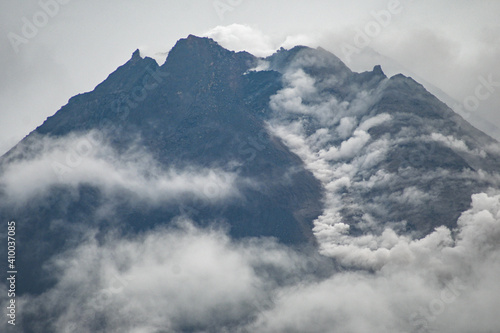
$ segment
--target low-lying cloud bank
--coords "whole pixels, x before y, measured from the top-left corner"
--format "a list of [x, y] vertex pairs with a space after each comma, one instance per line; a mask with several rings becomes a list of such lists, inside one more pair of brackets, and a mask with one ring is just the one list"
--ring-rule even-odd
[[[56, 278], [56, 285], [39, 296], [25, 295], [17, 297], [18, 329], [39, 332], [353, 332], [494, 332], [500, 325], [496, 311], [500, 306], [498, 277], [500, 273], [500, 195], [480, 193], [472, 196], [472, 207], [460, 216], [456, 230], [440, 227], [424, 238], [415, 240], [409, 235], [399, 235], [391, 229], [356, 237], [348, 235], [345, 224], [317, 224], [315, 231], [321, 246], [322, 253], [335, 259], [321, 256], [313, 251], [303, 252], [264, 238], [240, 240], [232, 240], [223, 228], [214, 227], [197, 228], [191, 221], [179, 218], [170, 227], [161, 227], [136, 235], [124, 235], [118, 232], [103, 235], [91, 228], [78, 246], [52, 258], [46, 266], [46, 275]], [[14, 155], [4, 169], [1, 183], [9, 198], [22, 201], [42, 194], [54, 185], [76, 186], [85, 183], [94, 184], [110, 194], [125, 190], [133, 200], [171, 200], [176, 194], [201, 192], [207, 183], [227, 184], [227, 190], [215, 199], [224, 200], [235, 193], [235, 176], [228, 171], [191, 169], [172, 171], [161, 170], [149, 155], [133, 148], [125, 154], [118, 154], [106, 144], [87, 150], [81, 148], [88, 136], [76, 136], [63, 139], [43, 139], [19, 152], [25, 159], [16, 160]], [[356, 151], [368, 144], [366, 138], [368, 129], [391, 119], [386, 113], [360, 120], [344, 116], [333, 122], [339, 129], [340, 142], [325, 128], [309, 136], [304, 136], [300, 122], [275, 123], [273, 128], [305, 161], [322, 181], [329, 182], [325, 216], [335, 208], [335, 188], [349, 184], [350, 178], [337, 177], [350, 169], [341, 161], [356, 160]], [[392, 199], [402, 201], [427, 200], [425, 193], [411, 187]], [[310, 111], [328, 124], [332, 121], [320, 106]], [[388, 181], [392, 175], [378, 173], [364, 182]], [[53, 171], [54, 160], [69, 167], [63, 175]], [[6, 284], [0, 283], [1, 307], [6, 307]], [[68, 166], [67, 155], [80, 151], [78, 162]], [[328, 140], [337, 140], [339, 144], [328, 150], [320, 150]], [[446, 142], [463, 150], [463, 144], [446, 138]], [[365, 157], [354, 166], [361, 166], [370, 159]], [[0, 321], [3, 328], [7, 323], [6, 315]], [[318, 148], [322, 154], [309, 153]], [[24, 191], [15, 192], [22, 185]]]
[[[192, 167], [180, 169], [173, 166], [165, 170], [141, 145], [134, 145], [124, 152], [118, 152], [109, 145], [102, 133], [95, 131], [87, 133], [57, 138], [37, 136], [22, 144], [4, 165], [0, 178], [0, 188], [7, 195], [10, 204], [23, 205], [31, 198], [47, 194], [49, 190], [55, 186], [66, 186], [74, 189], [81, 185], [89, 185], [97, 187], [110, 197], [118, 193], [126, 193], [134, 201], [156, 204], [185, 197], [191, 197], [211, 203], [213, 203], [240, 195], [236, 185], [237, 173], [219, 168], [210, 168]], [[23, 156], [18, 160], [16, 156]]]
[[55, 257], [47, 267], [47, 273], [58, 277], [58, 285], [39, 296], [18, 296], [18, 312], [26, 325], [28, 321], [41, 332], [320, 332], [494, 332], [500, 325], [497, 310], [500, 306], [498, 277], [500, 273], [500, 196], [473, 195], [473, 207], [461, 215], [456, 231], [442, 227], [420, 241], [412, 241], [387, 233], [380, 240], [366, 239], [365, 250], [348, 248], [339, 256], [349, 261], [352, 256], [367, 255], [372, 242], [381, 241], [388, 249], [373, 254], [385, 263], [374, 270], [341, 270], [324, 258], [297, 251], [268, 239], [231, 240], [222, 229], [195, 227], [190, 221], [179, 219], [174, 227], [162, 228], [131, 237], [121, 237], [111, 234], [100, 242], [91, 231], [84, 242], [75, 249]]

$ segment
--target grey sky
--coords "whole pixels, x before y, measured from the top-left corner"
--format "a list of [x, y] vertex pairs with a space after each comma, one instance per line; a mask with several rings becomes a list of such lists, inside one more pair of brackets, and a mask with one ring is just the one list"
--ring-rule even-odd
[[[119, 66], [128, 60], [135, 49], [140, 48], [143, 53], [160, 58], [166, 56], [155, 53], [168, 51], [178, 39], [190, 34], [203, 35], [208, 33], [220, 39], [225, 47], [242, 48], [248, 44], [248, 50], [261, 55], [283, 45], [289, 47], [295, 44], [320, 45], [336, 54], [355, 70], [370, 69], [376, 62], [373, 58], [359, 56], [368, 53], [360, 47], [360, 40], [380, 54], [400, 64], [394, 68], [416, 75], [459, 101], [479, 102], [474, 113], [500, 127], [500, 66], [500, 25], [498, 21], [500, 1], [422, 0], [375, 0], [356, 1], [324, 0], [300, 1], [280, 0], [268, 1], [258, 0], [182, 1], [150, 0], [139, 1], [127, 0], [63, 0], [22, 1], [6, 0], [0, 3], [0, 153], [4, 152], [57, 111], [71, 96], [91, 90]], [[18, 46], [17, 53], [8, 37], [11, 32], [24, 39], [23, 30], [26, 21], [41, 25]], [[481, 99], [474, 97], [482, 79], [493, 81], [493, 86], [479, 88]], [[58, 3], [56, 7], [47, 7], [50, 15], [45, 15], [41, 3]], [[345, 52], [350, 46], [360, 50], [360, 54]], [[360, 39], [359, 31], [369, 31], [370, 36]], [[381, 16], [382, 11], [392, 12], [391, 17]], [[213, 28], [226, 25], [215, 33]], [[392, 75], [392, 68], [385, 71]], [[381, 21], [377, 24], [376, 13]]]

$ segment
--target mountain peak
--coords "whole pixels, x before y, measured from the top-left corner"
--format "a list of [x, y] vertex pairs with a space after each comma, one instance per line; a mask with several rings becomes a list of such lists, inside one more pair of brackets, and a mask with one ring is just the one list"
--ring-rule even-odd
[[216, 42], [216, 41], [211, 38], [207, 37], [201, 37], [190, 34], [187, 38], [183, 38], [177, 41], [177, 42], [172, 49], [173, 50], [186, 47], [190, 49], [199, 48], [204, 48], [221, 49], [225, 49]]
[[178, 41], [183, 41], [183, 40], [191, 42], [205, 43], [216, 44], [218, 45], [218, 43], [213, 39], [209, 37], [205, 37], [193, 35], [194, 34], [189, 34], [186, 38], [182, 38]]
[[[257, 58], [250, 54], [245, 52], [241, 52], [237, 53], [224, 48], [211, 38], [190, 35], [186, 38], [180, 39], [174, 46], [169, 53], [166, 61], [162, 66], [179, 78], [180, 82], [188, 83], [191, 79], [193, 83], [205, 80], [208, 86], [208, 81], [213, 81], [215, 77], [221, 77], [220, 82], [225, 82], [234, 81], [237, 76], [241, 75], [256, 65]], [[221, 78], [226, 76], [226, 80]]]
[[170, 51], [165, 64], [174, 62], [179, 64], [187, 62], [208, 60], [212, 63], [213, 58], [217, 58], [231, 52], [223, 48], [216, 42], [212, 39], [205, 37], [198, 37], [190, 34], [187, 38], [180, 39]]
[[292, 68], [301, 68], [310, 74], [317, 75], [329, 75], [334, 73], [340, 77], [346, 77], [352, 75], [352, 71], [334, 54], [321, 47], [313, 48], [298, 45], [288, 50], [281, 48], [274, 54], [265, 59], [270, 62], [271, 68], [279, 72], [283, 72]]
[[132, 59], [136, 59], [141, 58], [140, 51], [141, 50], [137, 49], [133, 52], [131, 60]]
[[375, 65], [372, 71], [373, 73], [378, 75], [382, 75], [386, 76], [385, 75], [380, 65], [376, 65], [376, 67]]
[[[493, 277], [498, 271], [499, 197], [486, 194], [500, 190], [500, 155], [498, 143], [480, 133], [411, 78], [400, 75], [387, 79], [380, 65], [361, 73], [352, 72], [338, 57], [324, 49], [297, 46], [264, 59], [225, 49], [212, 39], [190, 35], [178, 41], [162, 66], [138, 50], [124, 55], [130, 59], [91, 92], [78, 95], [0, 160], [0, 220], [9, 224], [8, 234], [21, 236], [14, 265], [23, 271], [13, 283], [6, 270], [0, 271], [0, 289], [7, 290], [15, 281], [17, 302], [30, 301], [17, 321], [24, 332], [152, 330], [146, 321], [131, 322], [131, 313], [144, 317], [150, 313], [162, 318], [154, 324], [174, 332], [213, 331], [315, 331], [327, 326], [336, 331], [357, 326], [328, 311], [335, 308], [327, 298], [342, 289], [354, 290], [360, 285], [371, 294], [362, 300], [361, 311], [382, 301], [397, 311], [383, 314], [389, 320], [374, 325], [400, 331], [414, 331], [411, 313], [436, 309], [424, 298], [412, 303], [417, 292], [432, 297], [450, 283], [460, 290], [461, 281], [476, 281], [477, 271], [487, 277], [483, 289], [469, 288], [456, 309], [463, 310], [474, 290], [491, 290]], [[288, 323], [295, 312], [314, 320], [296, 325]], [[307, 299], [303, 307], [284, 313], [291, 300]], [[104, 298], [107, 286], [123, 288], [122, 294]], [[194, 316], [186, 316], [194, 294], [199, 299]], [[0, 237], [0, 249], [12, 249], [8, 237]], [[442, 328], [457, 311], [433, 323]], [[138, 271], [161, 273], [151, 274], [145, 284]], [[405, 276], [418, 276], [405, 286], [399, 283]], [[387, 291], [394, 287], [399, 303], [393, 301]], [[498, 303], [487, 302], [484, 309], [494, 311]], [[134, 307], [127, 307], [128, 296], [134, 293]], [[357, 285], [337, 283], [347, 279], [358, 281]], [[318, 322], [314, 310], [326, 307], [322, 312]], [[494, 259], [474, 264], [475, 257]], [[360, 306], [348, 315], [356, 318]], [[172, 311], [161, 308], [169, 302]], [[325, 298], [312, 297], [321, 291]], [[483, 270], [495, 263], [492, 271]], [[127, 311], [111, 311], [125, 307]]]

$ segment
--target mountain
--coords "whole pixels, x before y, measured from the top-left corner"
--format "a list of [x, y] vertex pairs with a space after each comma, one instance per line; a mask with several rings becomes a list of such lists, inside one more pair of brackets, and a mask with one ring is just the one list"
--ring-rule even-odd
[[[327, 190], [328, 203], [336, 202], [329, 214], [337, 214], [336, 218], [328, 220], [330, 225], [340, 220], [349, 224], [351, 233], [362, 233], [370, 229], [382, 229], [390, 223], [400, 224], [403, 233], [411, 232], [420, 238], [441, 225], [453, 228], [460, 213], [469, 207], [471, 194], [497, 188], [499, 167], [498, 142], [473, 127], [411, 78], [399, 74], [387, 79], [378, 65], [371, 72], [353, 73], [333, 55], [321, 49], [297, 48], [280, 52], [269, 58], [271, 66], [285, 75], [285, 88], [270, 99], [276, 113], [272, 121], [284, 140], [303, 159]], [[284, 67], [279, 61], [286, 58]]]
[[360, 53], [354, 54], [352, 59], [350, 61], [350, 66], [358, 68], [365, 68], [369, 64], [379, 64], [384, 68], [384, 72], [393, 74], [402, 73], [412, 77], [413, 79], [421, 84], [432, 94], [462, 116], [472, 125], [496, 140], [500, 140], [500, 129], [492, 123], [478, 114], [465, 112], [460, 106], [462, 103], [449, 95], [442, 90], [391, 58], [386, 56], [382, 55], [369, 47], [365, 47]]
[[[411, 78], [399, 74], [388, 79], [379, 65], [369, 72], [354, 73], [334, 55], [325, 50], [298, 46], [288, 50], [282, 49], [267, 58], [258, 58], [246, 52], [233, 52], [225, 49], [212, 40], [191, 35], [178, 41], [162, 66], [136, 51], [129, 60], [92, 91], [72, 97], [69, 102], [0, 159], [1, 221], [16, 221], [18, 236], [19, 294], [38, 295], [54, 287], [58, 276], [46, 273], [59, 254], [74, 250], [91, 236], [105, 243], [108, 233], [117, 233], [125, 237], [178, 223], [184, 217], [202, 226], [225, 229], [233, 239], [274, 236], [281, 243], [297, 247], [316, 247], [324, 255], [337, 259], [343, 247], [368, 235], [379, 237], [389, 230], [416, 239], [422, 238], [441, 226], [455, 228], [460, 215], [470, 207], [472, 194], [499, 189], [500, 151], [498, 142], [473, 127]], [[38, 317], [26, 317], [25, 323], [36, 322]], [[366, 263], [368, 269], [377, 268], [376, 264]], [[350, 262], [339, 260], [340, 265], [349, 266]]]
[[[128, 62], [119, 68], [91, 92], [76, 96], [1, 159], [2, 168], [27, 160], [37, 160], [53, 148], [35, 147], [48, 137], [54, 145], [65, 145], [64, 140], [73, 135], [84, 135], [92, 130], [102, 133], [102, 138], [120, 161], [110, 163], [119, 168], [137, 158], [154, 160], [139, 171], [142, 180], [149, 178], [152, 183], [161, 182], [163, 174], [175, 174], [177, 170], [193, 170], [189, 174], [203, 173], [208, 184], [198, 184], [202, 193], [195, 194], [183, 191], [166, 200], [157, 197], [157, 203], [139, 202], [131, 206], [128, 200], [134, 189], [117, 187], [112, 193], [114, 203], [99, 185], [77, 177], [79, 172], [95, 172], [82, 165], [74, 166], [63, 157], [60, 161], [47, 161], [49, 177], [59, 176], [77, 180], [47, 182], [43, 195], [30, 197], [26, 204], [11, 206], [2, 211], [2, 219], [19, 221], [19, 232], [28, 246], [20, 246], [19, 251], [37, 250], [35, 255], [20, 256], [20, 264], [24, 267], [26, 282], [20, 281], [21, 290], [38, 291], [45, 289], [40, 266], [47, 258], [78, 241], [80, 224], [105, 229], [119, 223], [124, 232], [146, 230], [184, 214], [192, 217], [202, 224], [220, 221], [227, 224], [233, 237], [273, 236], [286, 243], [313, 243], [312, 222], [321, 212], [322, 187], [296, 155], [288, 150], [279, 139], [267, 133], [262, 115], [266, 113], [266, 100], [281, 87], [278, 73], [248, 77], [244, 75], [258, 60], [246, 52], [235, 53], [222, 48], [212, 40], [190, 36], [179, 41], [171, 51], [164, 65], [160, 67], [150, 58], [141, 59], [137, 50]], [[237, 188], [223, 204], [210, 197], [212, 193], [217, 197], [236, 176]], [[102, 209], [110, 209], [114, 213], [101, 217]], [[102, 148], [101, 143], [88, 149]]]

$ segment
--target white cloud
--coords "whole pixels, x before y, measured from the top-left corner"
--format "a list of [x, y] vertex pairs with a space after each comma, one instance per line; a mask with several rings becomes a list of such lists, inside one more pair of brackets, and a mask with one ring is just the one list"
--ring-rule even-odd
[[280, 46], [286, 49], [289, 49], [294, 47], [298, 45], [311, 47], [315, 48], [316, 47], [321, 46], [319, 42], [319, 36], [311, 35], [312, 34], [307, 34], [301, 33], [303, 34], [291, 35], [287, 36], [284, 41]]
[[[312, 281], [296, 277], [299, 283], [276, 289], [260, 298], [267, 280], [253, 268], [270, 257], [276, 258], [269, 266], [292, 271], [305, 263], [282, 248], [272, 252], [273, 242], [237, 246], [219, 232], [192, 230], [184, 232], [161, 231], [127, 240], [117, 238], [99, 245], [91, 239], [77, 250], [61, 257], [59, 285], [38, 298], [18, 297], [25, 311], [54, 311], [53, 321], [59, 332], [88, 331], [85, 325], [92, 325], [94, 304], [103, 304], [110, 307], [96, 307], [109, 332], [156, 332], [191, 320], [208, 327], [216, 322], [239, 320], [255, 306], [257, 319], [247, 324], [231, 326], [226, 331], [294, 332], [365, 331], [430, 332], [496, 332], [500, 325], [497, 313], [499, 302], [499, 197], [480, 194], [473, 197], [473, 207], [462, 215], [456, 235], [443, 227], [420, 241], [412, 241], [386, 229], [381, 235], [348, 240], [344, 264], [382, 269], [375, 272], [339, 272], [321, 281]], [[173, 10], [172, 6], [143, 8], [96, 3], [88, 10], [83, 6], [68, 7], [68, 16], [62, 11], [55, 24], [29, 44], [26, 55], [5, 61], [5, 69], [17, 68], [5, 76], [6, 86], [13, 86], [2, 97], [7, 111], [2, 114], [2, 150], [6, 149], [31, 128], [50, 114], [70, 96], [93, 87], [135, 49], [143, 36], [172, 45], [175, 40], [192, 32], [192, 24], [183, 13], [193, 13], [198, 30], [205, 31], [215, 23], [204, 21], [210, 15], [211, 5], [189, 4], [179, 3], [183, 10]], [[478, 76], [492, 73], [497, 81], [498, 41], [497, 4], [486, 2], [472, 6], [468, 1], [416, 1], [372, 43], [375, 49], [394, 58], [460, 100], [474, 93]], [[327, 142], [304, 134], [302, 122], [274, 124], [274, 129], [305, 161], [307, 165], [331, 190], [326, 199], [331, 208], [340, 203], [335, 195], [336, 189], [352, 186], [381, 186], [395, 180], [396, 175], [382, 172], [372, 175], [356, 174], [367, 163], [374, 163], [392, 142], [381, 140], [367, 145], [351, 163], [338, 163], [333, 167], [315, 154]], [[313, 24], [316, 28], [338, 30], [337, 22], [349, 20], [354, 28], [363, 26], [371, 19], [370, 9], [381, 10], [388, 2], [347, 3], [332, 2], [326, 11], [326, 3], [292, 3], [282, 2], [290, 10], [262, 11], [273, 4], [257, 2], [239, 7], [230, 15], [244, 15], [244, 20], [261, 24], [265, 32], [303, 30]], [[130, 161], [133, 171], [121, 169], [105, 159], [98, 162], [90, 155], [83, 159], [88, 171], [102, 168], [118, 173], [113, 186], [137, 189], [127, 177], [155, 186], [145, 177], [139, 164]], [[352, 104], [334, 109], [339, 113], [329, 120], [345, 129], [341, 137], [324, 127], [318, 130], [331, 140], [347, 141], [360, 122], [354, 103], [360, 103], [362, 112], [366, 98], [358, 98]], [[46, 162], [34, 168], [19, 163], [21, 174], [12, 169], [10, 188], [14, 194], [20, 185], [33, 189], [46, 187], [37, 173], [47, 176], [49, 183], [58, 184]], [[239, 49], [250, 49], [240, 41], [245, 40], [264, 56], [276, 45], [262, 34], [235, 29], [220, 32]], [[481, 104], [479, 112], [498, 124], [498, 91]], [[168, 181], [200, 175], [196, 172], [160, 170], [159, 177]], [[347, 225], [317, 224], [318, 235], [329, 237], [329, 227], [341, 238]], [[80, 33], [87, 29], [88, 16], [97, 18], [90, 23], [101, 32], [92, 36]], [[65, 164], [66, 150], [46, 155]], [[17, 29], [24, 12], [19, 10], [8, 30]], [[489, 180], [498, 176], [480, 171], [469, 176]], [[83, 172], [74, 171], [74, 182], [89, 180]], [[334, 221], [338, 216], [336, 210], [326, 210], [325, 219]], [[327, 47], [339, 39], [323, 37], [321, 45]], [[419, 198], [421, 193], [408, 190], [403, 198]], [[287, 41], [305, 43], [309, 37], [301, 36]], [[459, 142], [445, 138], [450, 145], [463, 148]], [[57, 31], [65, 31], [74, 38], [63, 38]], [[437, 170], [424, 177], [438, 177], [442, 170]], [[339, 120], [347, 117], [357, 118], [350, 124]], [[140, 272], [137, 282], [127, 279], [135, 276], [132, 272]], [[196, 188], [196, 182], [184, 188], [187, 192]], [[90, 39], [98, 52], [87, 49]], [[50, 75], [35, 69], [50, 68]], [[211, 175], [207, 170], [201, 172], [201, 178]], [[188, 309], [185, 313], [175, 310], [177, 302], [180, 309]], [[7, 10], [2, 12], [5, 17], [14, 16]], [[439, 53], [426, 52], [438, 46]], [[183, 275], [184, 267], [193, 274]], [[63, 84], [70, 79], [80, 83]], [[81, 63], [92, 63], [91, 70]], [[359, 183], [352, 175], [364, 178]], [[274, 302], [266, 303], [269, 294]], [[166, 38], [163, 34], [176, 30]]]
[[473, 195], [473, 206], [460, 217], [458, 229], [453, 233], [444, 226], [421, 240], [412, 241], [387, 230], [378, 238], [366, 237], [345, 248], [345, 257], [362, 257], [385, 264], [372, 266], [375, 270], [338, 270], [325, 259], [298, 252], [268, 239], [232, 240], [218, 228], [201, 229], [184, 220], [179, 220], [176, 227], [155, 229], [144, 234], [122, 238], [113, 234], [98, 242], [92, 232], [78, 248], [57, 256], [47, 267], [49, 274], [57, 275], [58, 283], [41, 296], [18, 296], [19, 312], [26, 315], [44, 312], [48, 315], [36, 319], [53, 326], [56, 332], [80, 332], [104, 330], [108, 332], [155, 332], [163, 330], [178, 332], [189, 329], [223, 332], [344, 332], [365, 333], [367, 329], [378, 332], [490, 332], [500, 325], [496, 310], [500, 305], [498, 278], [500, 267], [500, 196]]
[[339, 135], [342, 139], [349, 137], [352, 133], [357, 124], [356, 118], [352, 117], [345, 117], [341, 119], [340, 118], [340, 122], [337, 128]]
[[204, 33], [203, 35], [212, 38], [225, 48], [235, 51], [246, 51], [258, 57], [264, 57], [273, 54], [276, 50], [276, 46], [269, 36], [265, 35], [263, 32], [246, 25], [238, 24], [237, 23], [226, 26], [218, 26]]
[[[442, 143], [459, 152], [467, 152], [485, 158], [485, 151], [471, 151], [463, 141], [436, 133], [419, 137], [413, 128], [406, 128], [396, 135], [382, 134], [373, 139], [368, 132], [377, 127], [388, 123], [393, 119], [391, 115], [373, 108], [386, 84], [384, 80], [372, 87], [361, 90], [355, 86], [345, 87], [353, 97], [347, 100], [338, 100], [334, 95], [322, 93], [340, 83], [335, 80], [330, 82], [328, 78], [314, 78], [292, 64], [284, 73], [284, 88], [271, 97], [270, 104], [277, 116], [269, 122], [269, 129], [283, 140], [285, 144], [303, 160], [306, 166], [325, 187], [324, 210], [314, 223], [314, 233], [320, 246], [321, 254], [334, 258], [346, 266], [369, 269], [380, 269], [392, 261], [394, 256], [401, 254], [403, 259], [411, 253], [403, 249], [420, 246], [418, 242], [411, 239], [414, 235], [399, 236], [394, 230], [404, 230], [407, 220], [392, 220], [394, 207], [407, 210], [410, 216], [413, 210], [421, 210], [429, 202], [436, 199], [437, 193], [415, 186], [399, 187], [408, 177], [418, 177], [427, 184], [437, 179], [476, 180], [488, 181], [492, 186], [497, 183], [497, 177], [478, 171], [465, 171], [452, 174], [440, 169], [422, 175], [412, 168], [411, 160], [407, 170], [395, 173], [376, 169], [377, 164], [384, 161], [390, 150], [411, 142], [434, 143]], [[424, 243], [449, 242], [451, 235], [448, 229], [440, 229], [420, 241]], [[364, 234], [360, 236], [351, 236], [349, 221], [344, 215], [343, 209], [355, 211], [357, 216], [356, 227]], [[301, 64], [314, 65], [314, 58], [305, 53], [298, 55], [294, 61]], [[418, 163], [426, 152], [415, 151]], [[314, 66], [324, 66], [323, 60]]]
[[23, 159], [9, 161], [0, 176], [0, 185], [8, 196], [11, 204], [21, 205], [34, 196], [43, 195], [53, 186], [67, 186], [75, 188], [83, 184], [91, 185], [99, 188], [107, 195], [111, 196], [124, 191], [136, 200], [156, 203], [181, 199], [185, 196], [195, 197], [208, 202], [215, 202], [239, 195], [235, 182], [237, 177], [236, 173], [216, 168], [200, 168], [192, 167], [178, 170], [173, 167], [166, 169], [162, 167], [143, 148], [133, 146], [126, 152], [120, 154], [106, 144], [101, 133], [93, 131], [89, 133], [61, 138], [34, 137], [28, 142], [18, 148], [17, 154], [24, 155]]
[[357, 154], [361, 148], [363, 148], [370, 139], [370, 135], [366, 132], [362, 130], [356, 130], [350, 138], [342, 142], [339, 148], [332, 146], [328, 151], [324, 152], [320, 152], [321, 157], [328, 161], [341, 159], [346, 158], [351, 158]]
[[[374, 20], [371, 12], [387, 9], [388, 1], [371, 1], [347, 2], [338, 0], [329, 2], [277, 1], [271, 4], [265, 1], [227, 1], [233, 10], [227, 12], [224, 21], [220, 20], [212, 1], [201, 3], [191, 0], [175, 3], [156, 1], [130, 6], [118, 6], [121, 2], [114, 0], [103, 2], [92, 0], [83, 5], [70, 4], [62, 6], [58, 14], [27, 44], [21, 46], [21, 52], [16, 55], [4, 33], [4, 46], [0, 55], [3, 73], [0, 121], [0, 153], [4, 152], [51, 115], [73, 95], [90, 90], [127, 59], [136, 48], [147, 51], [167, 50], [180, 38], [210, 30], [217, 25], [239, 24], [258, 28], [273, 40], [269, 47], [264, 36], [263, 50], [274, 50], [280, 46], [291, 47], [297, 43], [327, 48], [343, 59], [340, 47], [344, 41], [352, 44], [357, 30]], [[500, 79], [497, 63], [500, 54], [499, 31], [497, 19], [500, 3], [494, 1], [476, 2], [443, 0], [438, 2], [428, 0], [414, 1], [401, 0], [405, 10], [392, 18], [391, 23], [370, 43], [372, 48], [401, 64], [395, 71], [410, 75], [406, 68], [447, 93], [460, 102], [466, 97], [474, 94], [480, 76], [493, 75], [495, 82]], [[23, 15], [30, 19], [40, 8], [38, 0], [2, 3], [1, 18], [2, 31], [21, 33]], [[500, 113], [497, 113], [500, 97], [498, 88], [487, 101], [482, 101], [477, 114], [500, 127]], [[370, 69], [381, 61], [370, 55], [366, 65], [359, 70]], [[249, 45], [263, 43], [250, 40]]]
[[373, 117], [371, 117], [362, 122], [359, 127], [360, 130], [367, 131], [372, 128], [382, 124], [391, 120], [392, 118], [389, 114], [385, 113], [383, 113], [377, 115]]
[[268, 61], [263, 61], [265, 60], [258, 59], [257, 64], [257, 66], [248, 70], [248, 72], [255, 71], [264, 71], [269, 70], [269, 67], [270, 65]]
[[439, 133], [432, 133], [430, 136], [430, 140], [442, 143], [448, 147], [456, 151], [470, 154], [477, 155], [484, 158], [487, 156], [485, 151], [479, 149], [471, 150], [463, 140], [456, 139], [456, 138], [450, 135], [449, 136], [445, 136]]
[[[415, 331], [466, 332], [471, 329], [480, 332], [487, 332], [499, 324], [492, 307], [500, 303], [499, 297], [485, 297], [488, 305], [482, 303], [481, 298], [490, 292], [497, 292], [500, 288], [492, 285], [494, 275], [500, 271], [498, 238], [500, 230], [499, 208], [500, 196], [489, 197], [483, 194], [473, 196], [473, 207], [462, 215], [457, 238], [453, 239], [449, 230], [441, 228], [422, 240], [409, 242], [391, 233], [382, 236], [386, 243], [372, 256], [387, 257], [387, 265], [374, 274], [348, 272], [335, 275], [318, 284], [290, 288], [279, 301], [278, 306], [268, 312], [256, 326], [263, 332], [283, 331], [298, 332], [306, 330], [313, 332], [347, 331], [352, 332], [366, 332], [367, 328], [378, 332], [397, 331]], [[354, 256], [356, 251], [369, 252], [370, 238], [363, 243], [364, 249], [347, 248], [345, 253]], [[484, 319], [482, 323], [474, 319], [478, 314]], [[466, 322], [473, 319], [473, 325]]]

